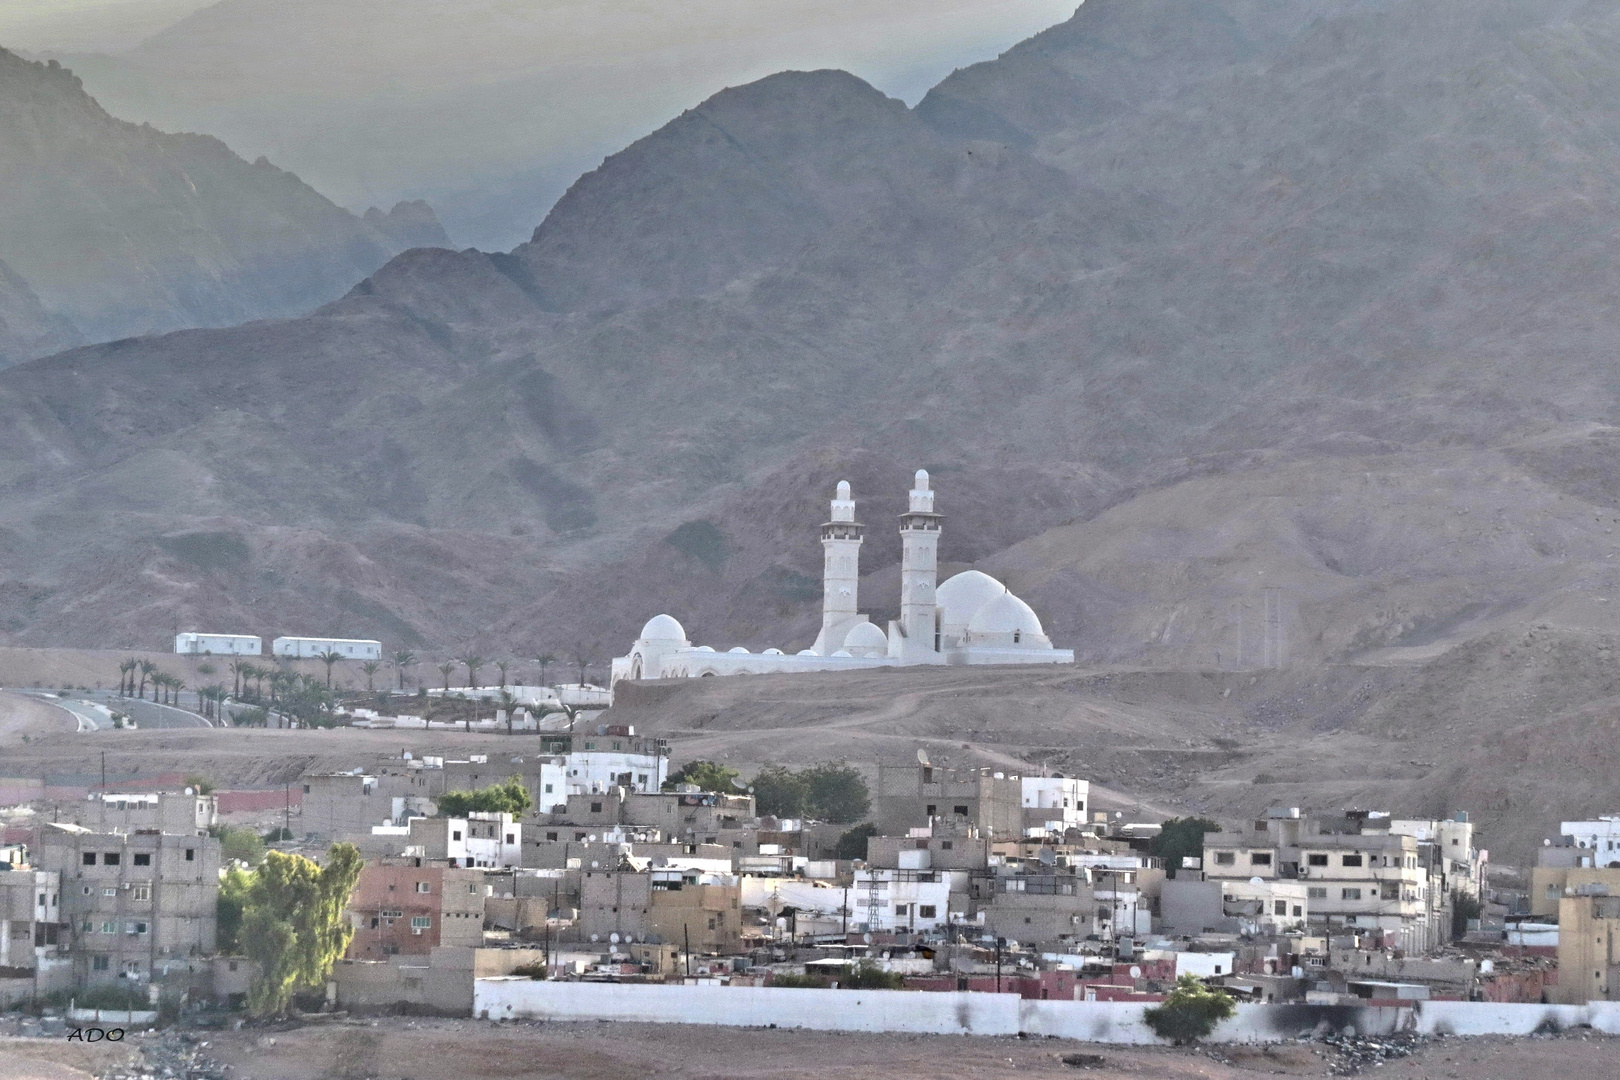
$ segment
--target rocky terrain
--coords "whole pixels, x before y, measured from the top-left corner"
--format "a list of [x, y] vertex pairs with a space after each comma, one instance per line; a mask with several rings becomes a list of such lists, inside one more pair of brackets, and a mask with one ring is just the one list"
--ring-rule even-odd
[[430, 209], [420, 202], [356, 217], [263, 158], [250, 165], [210, 136], [164, 132], [114, 119], [84, 92], [80, 78], [56, 63], [34, 63], [0, 49], [0, 231], [0, 364], [37, 357], [77, 344], [188, 327], [233, 325], [253, 319], [300, 314], [338, 296], [403, 249], [449, 242]]

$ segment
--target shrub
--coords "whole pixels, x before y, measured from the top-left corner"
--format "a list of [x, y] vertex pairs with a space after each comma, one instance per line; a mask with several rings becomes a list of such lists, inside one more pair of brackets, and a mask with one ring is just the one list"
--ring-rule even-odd
[[471, 812], [493, 813], [509, 813], [515, 816], [522, 815], [533, 805], [531, 797], [521, 778], [515, 775], [497, 784], [471, 791], [453, 791], [444, 793], [435, 800], [440, 816], [462, 817]]
[[867, 842], [870, 837], [880, 834], [878, 828], [870, 823], [864, 823], [847, 831], [840, 836], [835, 848], [835, 859], [846, 860], [865, 859], [867, 855]]
[[705, 791], [721, 793], [736, 794], [738, 789], [731, 782], [739, 777], [738, 771], [711, 761], [698, 759], [688, 762], [665, 781], [664, 790], [673, 790], [678, 784], [692, 784]]
[[1184, 856], [1202, 857], [1205, 833], [1221, 831], [1219, 824], [1209, 819], [1193, 817], [1189, 818], [1173, 818], [1164, 822], [1158, 835], [1153, 838], [1149, 845], [1149, 854], [1163, 859], [1167, 877], [1174, 879]]
[[1235, 1006], [1231, 998], [1222, 990], [1208, 988], [1192, 975], [1182, 975], [1163, 1004], [1144, 1011], [1144, 1020], [1159, 1038], [1172, 1040], [1176, 1045], [1196, 1042], [1210, 1034], [1218, 1023], [1234, 1014]]

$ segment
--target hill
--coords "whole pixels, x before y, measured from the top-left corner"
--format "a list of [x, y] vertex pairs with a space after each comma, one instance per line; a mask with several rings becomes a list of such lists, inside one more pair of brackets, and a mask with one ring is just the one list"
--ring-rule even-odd
[[713, 644], [804, 646], [813, 634], [819, 554], [812, 532], [835, 480], [850, 477], [871, 529], [868, 594], [879, 616], [896, 603], [894, 516], [911, 468], [937, 474], [947, 563], [1004, 573], [1087, 662], [1236, 670], [1271, 664], [1413, 663], [1539, 624], [1601, 635], [1615, 626], [1616, 271], [1605, 240], [1615, 213], [1620, 17], [1582, 2], [1091, 0], [1067, 23], [945, 81], [913, 110], [844, 72], [789, 72], [719, 93], [580, 177], [527, 242], [508, 254], [414, 250], [395, 259], [342, 299], [301, 318], [85, 348], [0, 373], [0, 532], [12, 571], [0, 591], [9, 642], [154, 647], [183, 625], [364, 634], [431, 649], [584, 651], [602, 659], [661, 609]]
[[0, 258], [11, 268], [0, 283], [0, 362], [31, 358], [86, 340], [106, 340], [185, 327], [231, 325], [254, 319], [299, 314], [340, 295], [404, 248], [448, 242], [429, 208], [418, 203], [357, 218], [263, 158], [250, 165], [213, 137], [171, 134], [114, 119], [86, 94], [78, 77], [54, 62], [32, 63], [0, 49], [0, 178], [7, 195], [0, 203]]

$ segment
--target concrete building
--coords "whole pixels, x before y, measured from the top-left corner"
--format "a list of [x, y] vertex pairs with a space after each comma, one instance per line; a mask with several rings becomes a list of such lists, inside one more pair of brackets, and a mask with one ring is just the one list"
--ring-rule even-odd
[[1595, 868], [1620, 868], [1620, 815], [1601, 815], [1594, 821], [1566, 821], [1561, 823], [1561, 835], [1569, 838], [1578, 851], [1580, 860], [1577, 865]]
[[61, 875], [61, 922], [67, 928], [75, 982], [81, 985], [121, 979], [144, 982], [161, 975], [164, 962], [214, 953], [220, 861], [219, 841], [208, 835], [171, 835], [159, 833], [99, 833], [76, 825], [50, 824], [39, 827], [39, 867]]
[[0, 1007], [71, 985], [71, 963], [58, 952], [66, 937], [61, 928], [59, 872], [33, 868], [20, 850], [12, 849], [13, 859], [0, 862]]
[[1063, 874], [1034, 877], [1000, 877], [995, 880], [993, 897], [980, 905], [985, 933], [1024, 945], [1034, 945], [1049, 951], [1072, 951], [1077, 943], [1089, 937], [1106, 937], [1116, 913], [1108, 902], [1099, 906], [1096, 892], [1084, 874]]
[[1089, 781], [1060, 776], [1046, 777], [1024, 776], [1022, 780], [1023, 825], [1026, 835], [1061, 834], [1071, 829], [1081, 829], [1087, 826], [1087, 809], [1089, 802]]
[[777, 647], [754, 652], [740, 645], [721, 653], [709, 646], [694, 646], [678, 621], [664, 613], [648, 621], [626, 655], [613, 660], [611, 681], [924, 665], [1072, 663], [1073, 651], [1054, 648], [1034, 611], [1000, 582], [975, 569], [958, 574], [936, 587], [942, 518], [936, 511], [929, 473], [918, 469], [900, 525], [902, 548], [900, 618], [889, 622], [887, 633], [858, 610], [859, 558], [865, 526], [857, 521], [849, 482], [838, 482], [828, 521], [819, 528], [824, 555], [823, 625], [812, 647], [790, 655]]
[[1023, 832], [1023, 778], [985, 769], [951, 770], [916, 764], [880, 765], [873, 803], [876, 824], [883, 835], [905, 836], [914, 828], [932, 827], [938, 821], [952, 827], [970, 827], [991, 840], [1018, 838]]
[[262, 639], [254, 635], [215, 634], [192, 632], [184, 632], [176, 635], [174, 653], [183, 655], [262, 656]]
[[408, 829], [408, 854], [436, 862], [443, 861], [450, 867], [489, 869], [506, 869], [522, 866], [522, 825], [509, 813], [472, 813], [463, 818], [454, 817], [410, 818]]
[[1582, 1005], [1586, 1002], [1620, 1000], [1620, 929], [1620, 896], [1580, 895], [1563, 897], [1560, 901], [1558, 927], [1558, 982], [1549, 995], [1558, 1003]]
[[374, 827], [382, 825], [405, 825], [412, 816], [430, 817], [437, 811], [433, 799], [442, 792], [442, 770], [424, 768], [408, 769], [371, 775], [359, 772], [305, 774], [301, 779], [302, 793], [300, 824], [304, 834], [330, 840], [369, 837]]
[[1178, 936], [1196, 936], [1207, 933], [1232, 933], [1247, 937], [1266, 937], [1305, 933], [1309, 921], [1311, 887], [1303, 881], [1284, 879], [1201, 879], [1185, 874], [1160, 884], [1160, 919], [1163, 932]]
[[544, 964], [546, 956], [540, 948], [481, 948], [466, 946], [436, 946], [426, 954], [401, 952], [382, 960], [344, 959], [335, 966], [331, 978], [336, 987], [336, 1005], [341, 1009], [363, 1013], [376, 1011], [466, 1018], [472, 1013], [474, 980], [511, 974], [516, 968]]
[[69, 811], [74, 823], [99, 833], [121, 832], [128, 833], [155, 831], [175, 835], [197, 835], [206, 833], [217, 821], [217, 799], [212, 795], [199, 795], [187, 789], [183, 791], [142, 792], [138, 793], [91, 792], [83, 801], [70, 804]]
[[984, 871], [989, 866], [990, 842], [970, 828], [958, 833], [915, 828], [910, 835], [901, 837], [873, 836], [867, 839], [866, 861], [873, 867], [894, 869]]
[[892, 869], [869, 867], [855, 871], [850, 893], [853, 913], [851, 930], [874, 933], [891, 932], [920, 933], [948, 926], [950, 919], [951, 881], [947, 874], [931, 870]]
[[382, 960], [395, 955], [427, 955], [438, 946], [476, 947], [482, 944], [486, 878], [481, 870], [451, 867], [414, 858], [386, 858], [368, 862], [363, 869], [347, 910], [355, 932], [347, 955], [349, 959]]
[[621, 725], [597, 725], [588, 733], [548, 733], [541, 736], [542, 752], [564, 757], [567, 793], [604, 792], [613, 787], [621, 787], [638, 792], [658, 792], [668, 777], [668, 745], [664, 740], [637, 736], [633, 727]]
[[579, 937], [594, 942], [646, 942], [676, 945], [695, 953], [732, 954], [742, 951], [741, 889], [736, 876], [681, 869], [638, 872], [605, 869], [582, 871]]
[[346, 639], [303, 637], [278, 637], [272, 643], [272, 652], [275, 656], [296, 659], [317, 659], [329, 652], [339, 653], [344, 660], [381, 660], [383, 647], [379, 641], [364, 639]]
[[1558, 916], [1562, 900], [1568, 895], [1609, 895], [1620, 896], [1620, 868], [1593, 868], [1550, 866], [1533, 867], [1530, 894], [1530, 915], [1538, 917], [1553, 917]]

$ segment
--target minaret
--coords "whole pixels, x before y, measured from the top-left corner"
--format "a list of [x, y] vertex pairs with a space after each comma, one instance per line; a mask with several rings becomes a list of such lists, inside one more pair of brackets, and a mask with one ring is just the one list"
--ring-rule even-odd
[[909, 492], [909, 511], [901, 517], [902, 565], [900, 624], [905, 636], [905, 652], [912, 654], [937, 652], [936, 637], [936, 611], [937, 555], [941, 517], [934, 512], [934, 496], [926, 470], [917, 470], [914, 488]]
[[826, 654], [841, 646], [843, 633], [858, 616], [859, 551], [862, 544], [864, 526], [855, 520], [855, 507], [849, 482], [840, 480], [831, 504], [830, 520], [821, 526], [824, 561], [823, 627], [814, 650]]

